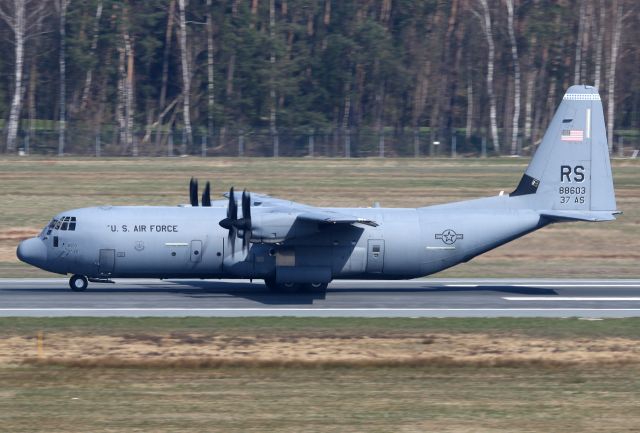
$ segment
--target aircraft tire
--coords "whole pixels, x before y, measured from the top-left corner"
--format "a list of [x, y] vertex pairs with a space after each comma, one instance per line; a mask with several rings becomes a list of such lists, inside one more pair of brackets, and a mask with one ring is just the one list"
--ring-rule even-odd
[[299, 291], [302, 285], [295, 283], [276, 283], [275, 278], [268, 278], [264, 280], [266, 285], [269, 290], [273, 292], [286, 293], [291, 293]]
[[308, 291], [319, 292], [323, 292], [327, 291], [328, 283], [309, 283], [304, 285], [303, 284], [304, 289]]
[[69, 283], [71, 290], [78, 292], [81, 292], [86, 290], [88, 286], [88, 280], [85, 276], [76, 274], [70, 278]]

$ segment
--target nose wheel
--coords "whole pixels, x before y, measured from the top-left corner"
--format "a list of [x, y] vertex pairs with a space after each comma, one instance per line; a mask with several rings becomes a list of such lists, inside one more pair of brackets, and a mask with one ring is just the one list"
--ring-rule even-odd
[[78, 292], [81, 292], [86, 290], [88, 286], [88, 279], [84, 276], [75, 274], [70, 278], [69, 283], [71, 290]]

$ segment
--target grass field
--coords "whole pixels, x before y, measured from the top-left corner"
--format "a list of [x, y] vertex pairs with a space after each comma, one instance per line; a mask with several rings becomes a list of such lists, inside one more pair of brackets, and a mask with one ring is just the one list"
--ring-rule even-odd
[[[638, 431], [640, 396], [640, 339], [637, 319], [582, 320], [574, 319], [314, 319], [277, 318], [227, 319], [149, 319], [82, 318], [32, 319], [0, 318], [0, 425], [3, 432], [113, 432], [117, 431], [194, 432], [428, 432], [607, 432]], [[266, 345], [271, 345], [270, 362], [252, 351], [264, 354]]]
[[[36, 234], [57, 212], [78, 207], [107, 204], [118, 205], [125, 204], [172, 205], [188, 202], [188, 184], [190, 176], [212, 181], [214, 192], [220, 194], [233, 185], [318, 206], [370, 206], [377, 201], [383, 206], [413, 207], [497, 194], [502, 190], [509, 192], [514, 189], [529, 160], [512, 158], [478, 159], [329, 159], [207, 158], [106, 159], [4, 158], [0, 160], [0, 277], [44, 276], [48, 274], [19, 263], [15, 257], [15, 247], [21, 239]], [[640, 254], [640, 160], [618, 160], [613, 163], [618, 206], [624, 213], [616, 222], [599, 224], [577, 223], [550, 227], [438, 275], [444, 277], [622, 277], [631, 278], [640, 276], [637, 264]]]

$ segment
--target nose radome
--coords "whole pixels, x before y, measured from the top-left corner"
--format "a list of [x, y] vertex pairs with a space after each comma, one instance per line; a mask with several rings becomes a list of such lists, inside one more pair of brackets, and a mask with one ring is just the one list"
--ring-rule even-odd
[[47, 251], [46, 246], [42, 240], [38, 238], [31, 238], [21, 242], [17, 249], [17, 257], [22, 261], [29, 264], [40, 267], [47, 261]]

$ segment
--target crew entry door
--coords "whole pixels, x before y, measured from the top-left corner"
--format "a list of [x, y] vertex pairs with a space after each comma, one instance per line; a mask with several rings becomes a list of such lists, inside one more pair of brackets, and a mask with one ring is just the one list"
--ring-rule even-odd
[[368, 247], [366, 273], [383, 273], [384, 257], [384, 240], [370, 239], [368, 242]]
[[115, 263], [115, 249], [101, 249], [99, 252], [99, 275], [104, 277], [108, 277], [112, 275], [114, 271]]

